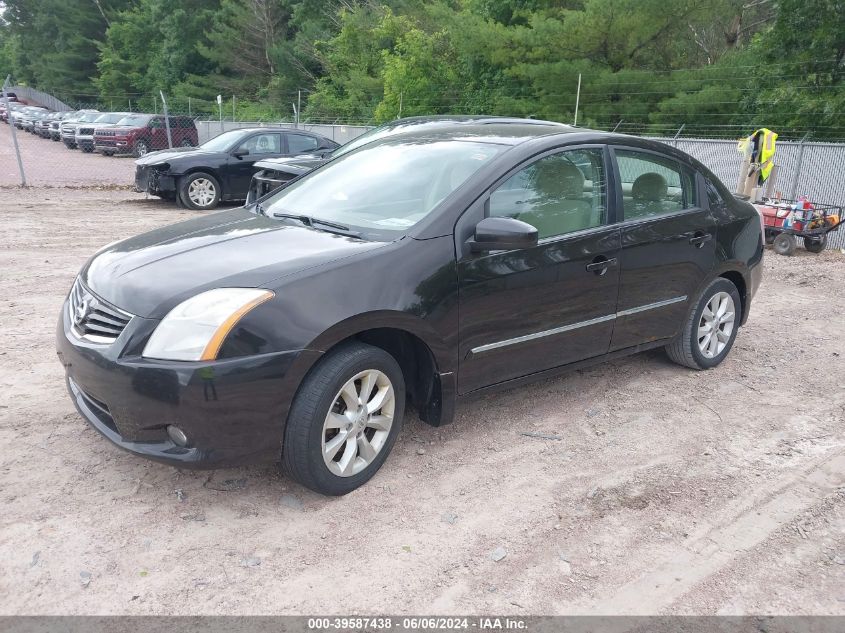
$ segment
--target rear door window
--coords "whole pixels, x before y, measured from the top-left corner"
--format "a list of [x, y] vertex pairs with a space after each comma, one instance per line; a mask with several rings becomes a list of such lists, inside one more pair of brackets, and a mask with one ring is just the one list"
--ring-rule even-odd
[[622, 186], [623, 206], [623, 220], [629, 220], [664, 215], [696, 207], [695, 179], [694, 174], [675, 160], [655, 154], [617, 148], [614, 152]]
[[306, 153], [314, 150], [318, 148], [319, 142], [317, 138], [311, 136], [300, 134], [287, 134], [288, 148], [288, 153], [293, 154], [297, 154]]

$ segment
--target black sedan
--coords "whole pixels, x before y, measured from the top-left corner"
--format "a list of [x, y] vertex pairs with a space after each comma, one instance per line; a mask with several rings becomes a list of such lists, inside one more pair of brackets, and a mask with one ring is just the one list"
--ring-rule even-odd
[[214, 208], [222, 201], [241, 201], [246, 199], [256, 162], [263, 159], [312, 154], [318, 156], [329, 153], [338, 147], [337, 143], [320, 135], [304, 131], [270, 128], [247, 128], [225, 132], [195, 148], [183, 147], [150, 153], [136, 161], [135, 190], [177, 201], [190, 209], [209, 210]]
[[348, 493], [371, 478], [389, 455], [410, 404], [431, 426], [451, 423], [457, 397], [510, 387], [569, 369], [661, 346], [673, 361], [696, 370], [717, 367], [728, 355], [761, 280], [763, 239], [758, 211], [732, 195], [703, 165], [672, 147], [632, 137], [558, 126], [504, 124], [466, 126], [382, 139], [332, 160], [255, 205], [255, 212], [239, 208], [173, 225], [105, 247], [83, 267], [58, 318], [57, 343], [71, 396], [79, 412], [108, 439], [130, 452], [181, 467], [211, 467], [280, 457], [291, 476], [314, 490], [333, 495]]

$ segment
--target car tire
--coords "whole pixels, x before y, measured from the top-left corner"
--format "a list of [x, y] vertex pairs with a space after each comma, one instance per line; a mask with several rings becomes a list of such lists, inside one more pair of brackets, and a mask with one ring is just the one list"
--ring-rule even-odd
[[92, 153], [94, 149], [93, 147], [85, 146], [81, 146], [81, 150], [85, 153]]
[[690, 368], [700, 370], [713, 368], [720, 364], [731, 350], [737, 334], [741, 319], [741, 299], [736, 286], [730, 281], [724, 278], [717, 278], [712, 281], [702, 293], [686, 321], [682, 331], [665, 349], [670, 359], [676, 363]]
[[793, 254], [796, 248], [795, 238], [791, 234], [785, 233], [780, 233], [774, 240], [772, 245], [775, 252], [780, 255], [789, 256]]
[[150, 150], [148, 143], [144, 140], [137, 140], [133, 146], [133, 155], [138, 158], [145, 156]]
[[[383, 349], [361, 343], [349, 343], [326, 354], [302, 381], [291, 407], [285, 431], [282, 455], [284, 469], [293, 478], [308, 488], [322, 494], [336, 496], [347, 494], [367, 482], [381, 467], [393, 446], [402, 426], [405, 404], [405, 386], [403, 374], [396, 360]], [[364, 380], [373, 386], [368, 408], [361, 406]], [[358, 406], [357, 412], [349, 410], [351, 404]]]
[[827, 234], [822, 234], [820, 238], [816, 238], [804, 237], [804, 245], [806, 250], [813, 253], [820, 253], [826, 248], [827, 242]]
[[110, 150], [103, 150], [103, 152], [102, 152], [104, 156], [114, 156], [115, 152]]
[[185, 207], [196, 210], [210, 210], [215, 208], [219, 203], [221, 196], [221, 188], [217, 179], [210, 174], [203, 172], [195, 172], [180, 179], [178, 189], [181, 200]]
[[180, 144], [181, 147], [192, 147], [194, 146], [190, 139], [184, 139]]

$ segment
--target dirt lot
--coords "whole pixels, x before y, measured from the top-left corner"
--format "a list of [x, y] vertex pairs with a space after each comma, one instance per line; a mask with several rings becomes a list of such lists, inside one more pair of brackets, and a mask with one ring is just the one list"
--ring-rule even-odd
[[[78, 149], [74, 150], [67, 149], [63, 143], [41, 138], [33, 134], [16, 129], [17, 138], [21, 153], [27, 183], [31, 185], [57, 187], [98, 186], [102, 187], [129, 186], [134, 182], [134, 161], [131, 156], [108, 157], [95, 153], [85, 153]], [[9, 126], [0, 122], [0, 187], [20, 185], [20, 175]]]
[[[785, 258], [767, 254], [764, 285], [730, 358], [717, 370], [695, 373], [670, 364], [660, 352], [647, 353], [461, 405], [455, 424], [438, 430], [410, 419], [385, 467], [367, 486], [341, 499], [323, 498], [299, 487], [270, 466], [211, 472], [184, 472], [138, 459], [111, 446], [77, 415], [66, 392], [53, 341], [57, 314], [73, 277], [90, 253], [107, 242], [186, 217], [191, 213], [126, 192], [0, 190], [2, 217], [0, 326], [4, 343], [0, 355], [0, 614], [482, 613], [525, 614], [619, 613], [770, 614], [845, 614], [845, 391], [842, 387], [845, 351], [845, 258], [839, 251]], [[527, 437], [524, 432], [560, 436], [560, 440]], [[507, 553], [498, 563], [490, 555], [498, 547]]]

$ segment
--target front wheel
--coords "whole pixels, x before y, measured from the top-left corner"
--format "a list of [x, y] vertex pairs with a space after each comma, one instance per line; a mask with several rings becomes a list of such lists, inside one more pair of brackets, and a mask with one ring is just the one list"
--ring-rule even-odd
[[133, 155], [139, 158], [145, 156], [149, 151], [149, 146], [146, 141], [142, 140], [138, 140], [133, 147]]
[[213, 209], [218, 205], [221, 195], [220, 183], [210, 174], [203, 172], [196, 172], [181, 179], [179, 185], [179, 194], [184, 205], [190, 209], [199, 210], [208, 210]]
[[402, 371], [394, 358], [383, 349], [360, 343], [353, 343], [329, 352], [312, 370], [301, 384], [291, 407], [284, 437], [283, 460], [285, 470], [303, 485], [319, 493], [336, 496], [346, 494], [366, 483], [382, 466], [394, 444], [402, 425], [405, 401], [405, 385]]
[[717, 278], [711, 282], [701, 295], [695, 307], [689, 316], [680, 335], [665, 348], [671, 360], [681, 365], [694, 369], [707, 369], [715, 367], [721, 363], [731, 350], [737, 334], [741, 316], [741, 302], [738, 290], [732, 282], [723, 278]]

